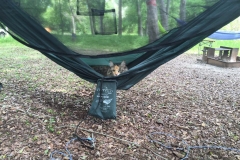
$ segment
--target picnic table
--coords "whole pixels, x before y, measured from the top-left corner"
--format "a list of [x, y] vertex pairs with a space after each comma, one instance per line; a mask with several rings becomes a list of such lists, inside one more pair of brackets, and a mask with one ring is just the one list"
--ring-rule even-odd
[[237, 59], [238, 51], [240, 49], [236, 48], [232, 48], [228, 47], [220, 46], [220, 48], [214, 48], [208, 47], [204, 47], [203, 54], [203, 61], [205, 57], [206, 60], [206, 56], [208, 58], [213, 58], [223, 61], [232, 62], [236, 62]]
[[202, 49], [202, 46], [207, 45], [205, 46], [212, 47], [213, 42], [216, 42], [214, 40], [210, 40], [206, 39], [202, 41], [201, 41], [198, 46], [198, 53], [199, 55]]

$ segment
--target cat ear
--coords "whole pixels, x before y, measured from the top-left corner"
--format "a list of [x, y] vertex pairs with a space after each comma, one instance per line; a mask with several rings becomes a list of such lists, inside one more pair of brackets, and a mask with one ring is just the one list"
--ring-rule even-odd
[[122, 61], [121, 63], [121, 67], [125, 67], [126, 65], [125, 61]]
[[115, 66], [114, 65], [112, 61], [109, 61], [109, 66], [111, 67]]

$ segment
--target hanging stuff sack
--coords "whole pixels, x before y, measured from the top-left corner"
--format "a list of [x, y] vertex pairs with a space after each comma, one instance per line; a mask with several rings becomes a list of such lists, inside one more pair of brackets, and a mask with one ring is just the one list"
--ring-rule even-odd
[[91, 107], [88, 114], [101, 119], [116, 119], [116, 95], [117, 81], [115, 80], [98, 80], [96, 90], [94, 95], [93, 100]]

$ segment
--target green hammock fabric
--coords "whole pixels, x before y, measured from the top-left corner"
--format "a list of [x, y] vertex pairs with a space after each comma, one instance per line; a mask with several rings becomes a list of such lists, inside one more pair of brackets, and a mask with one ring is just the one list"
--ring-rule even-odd
[[[117, 81], [117, 89], [128, 89], [145, 77], [158, 67], [163, 64], [183, 53], [216, 31], [236, 18], [240, 15], [240, 0], [220, 0], [201, 14], [185, 25], [170, 31], [162, 37], [154, 42], [138, 49], [126, 52], [103, 55], [89, 56], [76, 53], [68, 48], [50, 34], [38, 23], [29, 15], [18, 7], [10, 0], [0, 0], [0, 22], [9, 28], [13, 32], [12, 36], [24, 44], [30, 47], [38, 50], [43, 54], [58, 64], [71, 71], [80, 77], [88, 81], [95, 83], [100, 79], [105, 79], [109, 80], [113, 79]], [[128, 66], [129, 70], [116, 77], [104, 77], [91, 68], [89, 65], [107, 65], [109, 60], [113, 61], [115, 63], [119, 63], [123, 60], [125, 60]]]

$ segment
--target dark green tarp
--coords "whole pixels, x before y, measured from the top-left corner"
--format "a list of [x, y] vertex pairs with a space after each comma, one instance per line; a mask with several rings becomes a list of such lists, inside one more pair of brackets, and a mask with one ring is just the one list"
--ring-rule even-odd
[[[128, 89], [145, 77], [154, 70], [161, 65], [183, 53], [216, 31], [236, 18], [240, 15], [240, 0], [220, 0], [215, 4], [186, 24], [178, 28], [175, 28], [159, 39], [152, 43], [137, 49], [127, 52], [104, 55], [90, 56], [78, 54], [68, 48], [50, 34], [37, 22], [25, 12], [15, 5], [12, 0], [0, 0], [0, 22], [9, 28], [16, 36], [15, 38], [20, 37], [19, 41], [30, 47], [38, 50], [43, 54], [58, 64], [71, 71], [80, 77], [88, 81], [95, 83], [100, 79], [113, 79], [117, 81], [117, 89]], [[126, 72], [116, 77], [104, 77], [91, 68], [89, 65], [94, 64], [107, 64], [109, 60], [111, 60], [116, 63], [124, 60], [127, 62], [129, 70]]]

